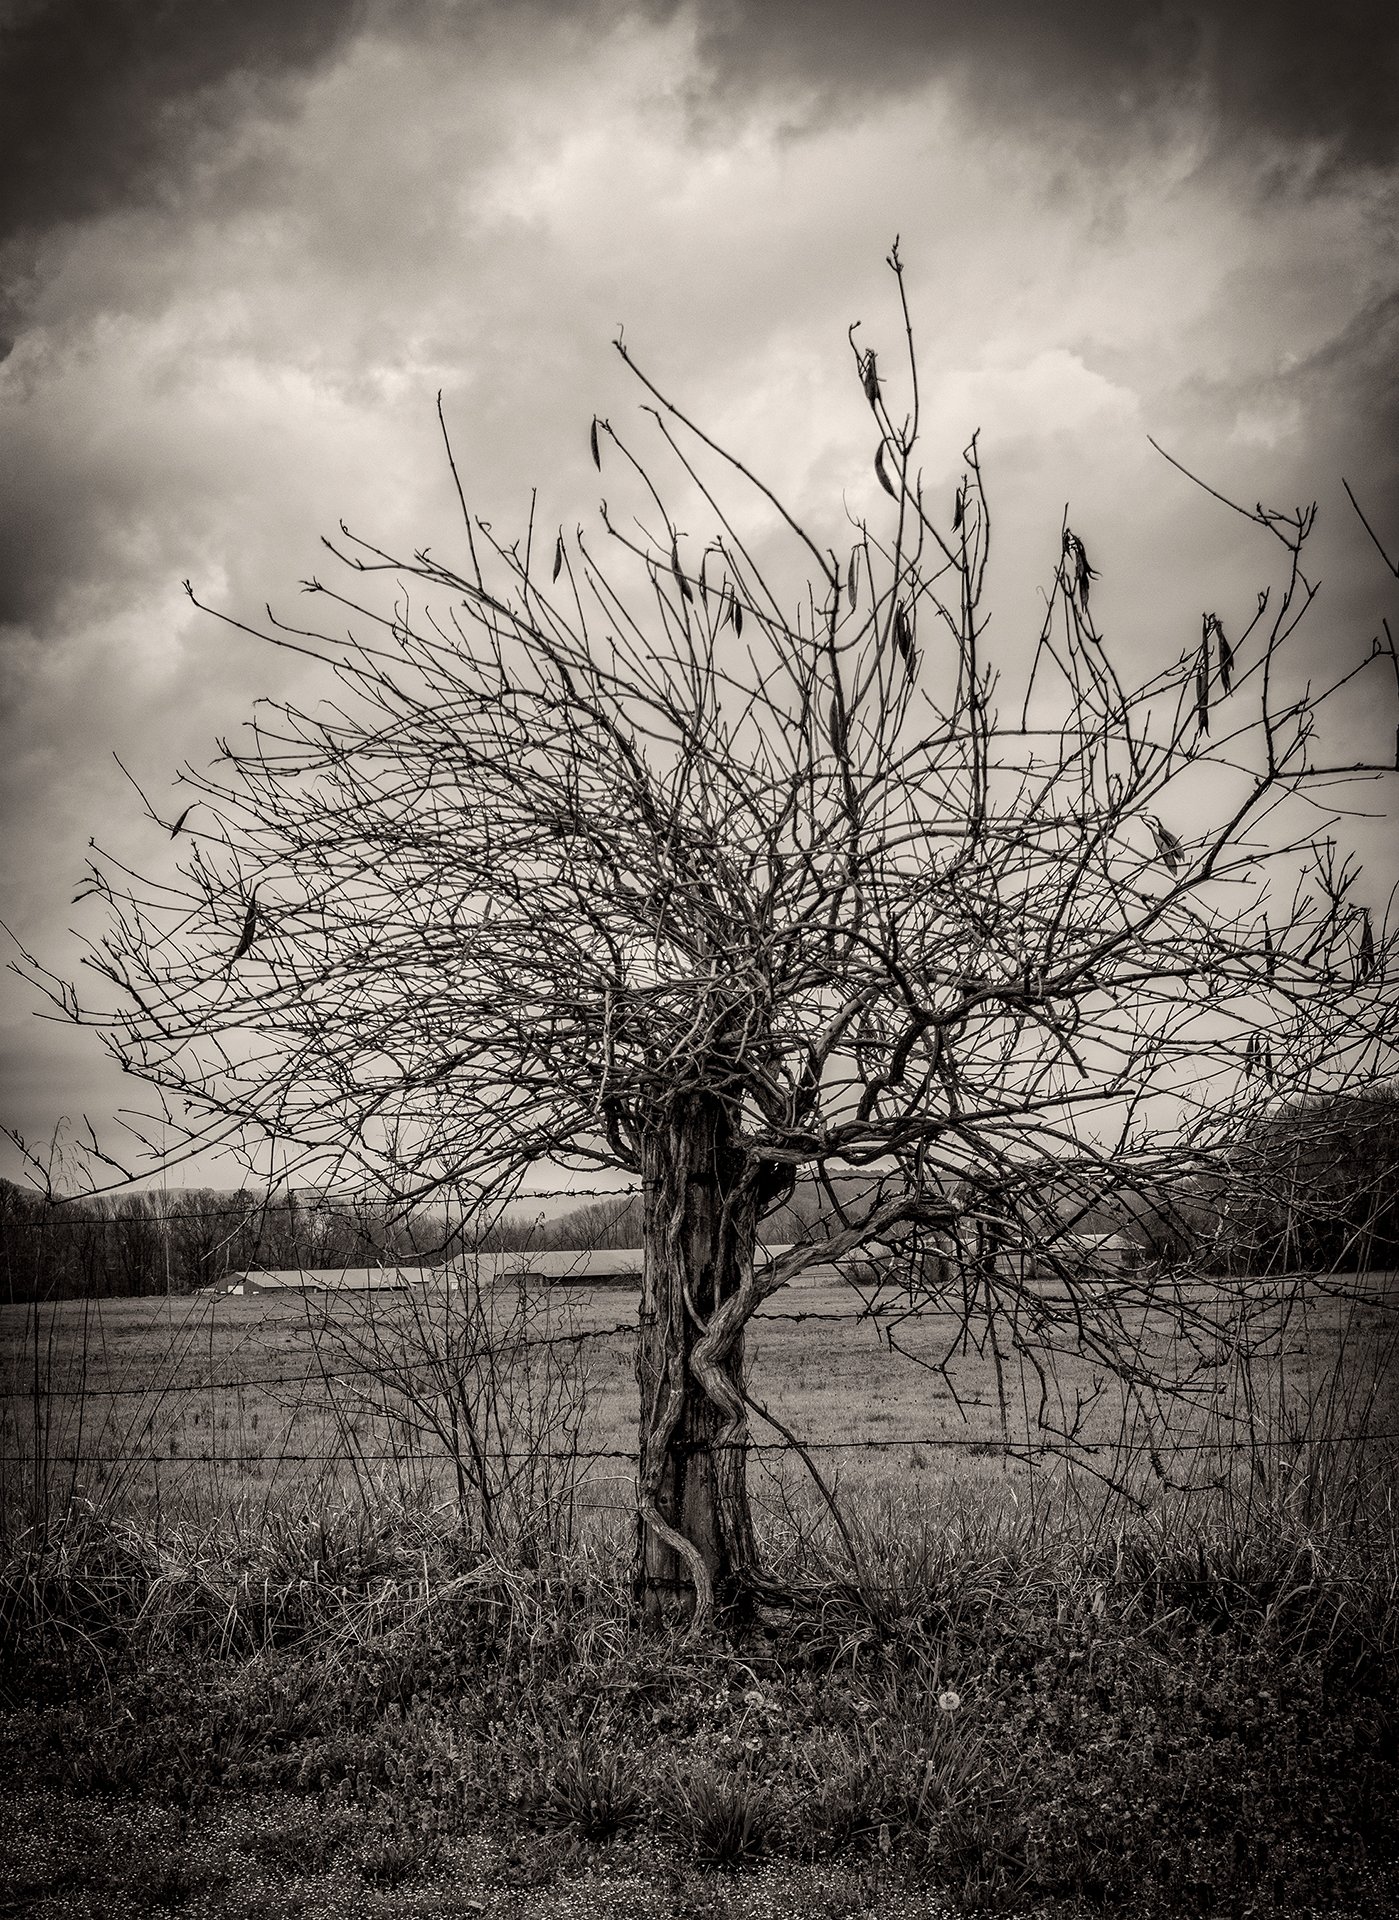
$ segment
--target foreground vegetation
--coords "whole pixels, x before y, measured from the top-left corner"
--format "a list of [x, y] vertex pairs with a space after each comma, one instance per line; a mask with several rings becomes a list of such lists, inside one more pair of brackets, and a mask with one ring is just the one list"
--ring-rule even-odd
[[1064, 1484], [1033, 1512], [977, 1494], [930, 1504], [886, 1489], [848, 1512], [858, 1572], [790, 1499], [765, 1544], [793, 1602], [731, 1613], [701, 1649], [639, 1631], [622, 1538], [484, 1556], [439, 1516], [387, 1504], [309, 1515], [263, 1509], [254, 1528], [115, 1523], [77, 1510], [48, 1538], [12, 1538], [3, 1587], [3, 1822], [16, 1841], [3, 1894], [8, 1912], [296, 1914], [941, 1914], [1371, 1914], [1392, 1910], [1399, 1885], [1399, 1541], [1380, 1486], [1330, 1485], [1319, 1453], [1288, 1483], [1238, 1499], [1219, 1492], [1141, 1512], [1085, 1504]]
[[[633, 1589], [629, 1462], [587, 1452], [627, 1447], [635, 1430], [625, 1294], [563, 1290], [526, 1303], [522, 1342], [491, 1345], [495, 1449], [463, 1496], [442, 1450], [423, 1446], [422, 1397], [384, 1397], [400, 1321], [424, 1334], [411, 1353], [425, 1379], [435, 1350], [409, 1301], [388, 1310], [371, 1349], [351, 1303], [219, 1301], [198, 1312], [138, 1300], [0, 1316], [7, 1405], [0, 1435], [0, 1820], [13, 1836], [0, 1910], [45, 1915], [606, 1915], [1083, 1914], [1379, 1914], [1399, 1906], [1399, 1563], [1393, 1294], [1376, 1276], [1257, 1296], [1270, 1331], [1177, 1410], [1171, 1488], [1131, 1446], [1085, 1445], [1074, 1472], [1006, 1455], [994, 1359], [931, 1316], [896, 1325], [836, 1278], [798, 1289], [752, 1331], [754, 1387], [815, 1451], [846, 1524], [843, 1539], [793, 1452], [758, 1450], [750, 1467], [771, 1586], [689, 1648], [678, 1616], [644, 1634]], [[573, 1452], [554, 1418], [561, 1404], [538, 1360], [573, 1355]], [[1095, 1494], [1086, 1470], [1137, 1461], [1136, 1496]], [[377, 1358], [380, 1412], [361, 1418], [360, 1372]], [[481, 1385], [459, 1366], [455, 1389], [463, 1413]], [[481, 1489], [510, 1489], [487, 1527]], [[1143, 1342], [1170, 1343], [1171, 1326], [1142, 1320]]]

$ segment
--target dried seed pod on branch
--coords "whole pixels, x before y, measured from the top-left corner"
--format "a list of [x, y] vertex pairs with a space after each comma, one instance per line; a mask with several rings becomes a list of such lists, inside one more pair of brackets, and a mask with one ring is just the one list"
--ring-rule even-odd
[[[761, 1303], [813, 1264], [861, 1255], [904, 1287], [910, 1307], [979, 1316], [997, 1360], [1021, 1364], [1037, 1434], [1073, 1445], [1085, 1406], [1060, 1373], [1072, 1355], [1149, 1430], [1184, 1387], [1178, 1351], [1217, 1337], [1187, 1282], [1218, 1234], [1182, 1225], [1190, 1193], [1213, 1223], [1227, 1216], [1237, 1141], [1280, 1100], [1365, 1079], [1393, 1064], [1392, 926], [1376, 924], [1361, 969], [1335, 965], [1350, 881], [1342, 869], [1298, 879], [1315, 842], [1286, 809], [1314, 787], [1334, 809], [1338, 773], [1315, 753], [1317, 697], [1276, 705], [1277, 662], [1310, 592], [1296, 565], [1311, 518], [1258, 517], [1291, 562], [1283, 590], [1235, 643], [1231, 727], [1216, 744], [1194, 727], [1198, 652], [1127, 685], [1085, 615], [1093, 570], [1076, 533], [1051, 555], [1049, 609], [1018, 717], [997, 712], [983, 605], [990, 522], [977, 442], [967, 448], [954, 535], [917, 490], [917, 383], [891, 471], [881, 446], [859, 534], [868, 593], [738, 458], [713, 443], [618, 345], [645, 391], [655, 456], [630, 456], [644, 490], [635, 518], [604, 507], [601, 540], [581, 535], [563, 586], [542, 588], [520, 550], [469, 520], [470, 566], [401, 559], [345, 536], [346, 585], [309, 584], [353, 644], [274, 625], [268, 637], [323, 660], [335, 702], [312, 714], [284, 704], [208, 774], [183, 775], [212, 824], [175, 880], [109, 885], [114, 918], [90, 958], [117, 1001], [91, 1011], [52, 981], [53, 996], [161, 1096], [159, 1119], [186, 1148], [230, 1131], [300, 1149], [303, 1168], [416, 1205], [447, 1189], [469, 1210], [499, 1207], [534, 1165], [627, 1171], [644, 1189], [645, 1264], [639, 1330], [638, 1578], [652, 1614], [678, 1582], [691, 1588], [699, 1632], [718, 1593], [764, 1592], [748, 1498], [744, 1329]], [[664, 501], [669, 485], [714, 514], [694, 595]], [[1085, 1221], [1117, 1221], [1143, 1260], [1139, 1273], [1093, 1271], [1074, 1237]], [[798, 1189], [811, 1198], [811, 1238], [764, 1261], [759, 1229]], [[1182, 1330], [1171, 1362], [1143, 1343], [1143, 1315], [1168, 1296]], [[255, 880], [259, 936], [228, 963], [228, 927]], [[751, 489], [780, 538], [745, 542], [742, 496]], [[883, 410], [893, 378], [857, 352], [856, 372]]]

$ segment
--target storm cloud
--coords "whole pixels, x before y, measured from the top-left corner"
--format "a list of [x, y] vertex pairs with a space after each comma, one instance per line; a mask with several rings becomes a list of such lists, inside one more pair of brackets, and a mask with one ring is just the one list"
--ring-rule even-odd
[[702, 44], [727, 85], [788, 84], [797, 77], [831, 93], [867, 97], [918, 88], [933, 71], [954, 76], [990, 114], [1029, 113], [1041, 121], [1074, 121], [1089, 140], [1149, 137], [1184, 113], [1197, 120], [1205, 147], [1218, 156], [1253, 147], [1305, 182], [1339, 170], [1389, 165], [1399, 150], [1399, 118], [1393, 109], [1399, 77], [1399, 34], [1391, 8], [1356, 1], [1322, 8], [1292, 0], [1234, 0], [1229, 6], [1116, 4], [1111, 0], [985, 0], [977, 6], [875, 0], [854, 8], [837, 0], [789, 0], [789, 4], [736, 2], [703, 10]]
[[164, 201], [187, 189], [190, 173], [246, 116], [295, 113], [304, 83], [365, 30], [430, 43], [468, 58], [473, 41], [507, 18], [527, 37], [529, 19], [573, 21], [585, 32], [609, 31], [630, 14], [654, 24], [692, 16], [703, 62], [695, 90], [717, 95], [810, 86], [823, 96], [862, 100], [917, 90], [932, 73], [952, 77], [992, 112], [1014, 111], [1077, 122], [1089, 137], [1141, 137], [1162, 116], [1192, 115], [1215, 152], [1262, 141], [1287, 168], [1303, 148], [1302, 178], [1314, 182], [1339, 169], [1390, 165], [1399, 151], [1399, 34], [1392, 9], [1351, 0], [1321, 8], [1292, 1], [1235, 0], [1229, 7], [1113, 4], [1113, 0], [986, 0], [976, 8], [946, 0], [711, 0], [694, 7], [650, 0], [631, 8], [612, 0], [512, 0], [509, 5], [412, 0], [7, 0], [0, 34], [0, 240], [129, 205]]
[[[6, 810], [0, 917], [61, 973], [75, 968], [69, 906], [91, 834], [116, 835], [136, 865], [160, 855], [112, 753], [160, 796], [182, 758], [203, 761], [262, 694], [288, 691], [292, 666], [194, 613], [181, 588], [250, 621], [268, 600], [294, 618], [298, 580], [326, 563], [317, 538], [344, 517], [391, 549], [451, 551], [458, 527], [435, 416], [441, 389], [471, 503], [501, 526], [529, 509], [570, 526], [596, 513], [586, 425], [594, 411], [634, 421], [635, 401], [609, 344], [621, 323], [647, 366], [833, 540], [871, 497], [869, 427], [844, 330], [890, 347], [899, 328], [883, 254], [900, 232], [922, 355], [926, 480], [948, 486], [977, 427], [997, 510], [996, 637], [1010, 657], [1039, 616], [1036, 592], [1068, 499], [1104, 573], [1093, 595], [1114, 641], [1146, 661], [1198, 629], [1200, 606], [1248, 605], [1267, 570], [1268, 547], [1159, 460], [1148, 433], [1227, 493], [1287, 506], [1319, 496], [1318, 569], [1326, 579], [1307, 659], [1319, 671], [1368, 639], [1385, 609], [1383, 572], [1339, 485], [1348, 477], [1380, 529], [1399, 530], [1399, 179], [1395, 29], [1377, 9], [1038, 5], [637, 4], [144, 4], [131, 0], [12, 1], [0, 15], [0, 262], [15, 347], [0, 367], [0, 785]], [[109, 1113], [119, 1097], [80, 1035], [56, 1040], [12, 981], [0, 983], [0, 1043], [13, 1091], [0, 1116], [41, 1137], [60, 1113]], [[1356, 741], [1378, 722], [1355, 707]]]
[[297, 83], [331, 57], [362, 24], [366, 7], [341, 0], [158, 0], [11, 0], [0, 27], [0, 239], [148, 201], [158, 201], [247, 114], [293, 111]]

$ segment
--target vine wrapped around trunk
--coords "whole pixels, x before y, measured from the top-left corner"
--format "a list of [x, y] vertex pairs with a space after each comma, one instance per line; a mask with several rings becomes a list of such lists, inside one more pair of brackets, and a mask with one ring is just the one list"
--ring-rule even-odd
[[640, 1404], [637, 1579], [648, 1621], [658, 1621], [665, 1595], [684, 1591], [701, 1620], [709, 1616], [715, 1592], [731, 1591], [754, 1564], [755, 1549], [746, 1478], [746, 1431], [733, 1432], [734, 1411], [742, 1418], [742, 1336], [703, 1381], [694, 1370], [695, 1347], [718, 1308], [738, 1294], [753, 1269], [757, 1204], [752, 1176], [733, 1142], [729, 1112], [721, 1099], [702, 1092], [677, 1100], [665, 1123], [644, 1145], [644, 1271], [636, 1365]]

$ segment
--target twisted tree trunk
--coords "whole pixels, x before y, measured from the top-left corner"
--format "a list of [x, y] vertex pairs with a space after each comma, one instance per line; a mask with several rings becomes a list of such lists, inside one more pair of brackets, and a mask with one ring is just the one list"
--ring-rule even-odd
[[714, 1599], [727, 1597], [756, 1557], [746, 1478], [746, 1424], [735, 1438], [733, 1412], [742, 1408], [743, 1338], [730, 1340], [718, 1368], [707, 1367], [708, 1392], [691, 1363], [694, 1351], [716, 1311], [751, 1279], [758, 1204], [723, 1101], [710, 1093], [696, 1092], [678, 1099], [665, 1122], [644, 1144], [644, 1269], [636, 1368], [640, 1394], [640, 1473], [636, 1575], [646, 1622], [659, 1625], [665, 1598], [679, 1595], [698, 1624], [708, 1618]]

